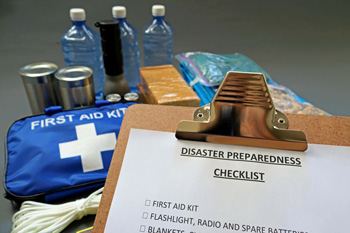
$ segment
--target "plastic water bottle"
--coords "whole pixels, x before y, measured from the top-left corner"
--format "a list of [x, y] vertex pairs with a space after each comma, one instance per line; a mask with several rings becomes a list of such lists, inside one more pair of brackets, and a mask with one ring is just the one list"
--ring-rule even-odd
[[102, 99], [103, 97], [102, 90], [103, 92], [104, 76], [103, 63], [102, 59], [101, 46], [101, 42], [99, 34], [85, 24], [86, 17], [84, 9], [78, 8], [71, 8], [70, 11], [70, 17], [72, 21], [73, 25], [69, 29], [61, 38], [61, 43], [65, 60], [66, 66], [87, 66], [93, 70], [93, 79], [96, 99]]
[[130, 87], [131, 92], [137, 92], [137, 86], [139, 83], [139, 71], [140, 63], [139, 56], [138, 37], [138, 33], [136, 29], [130, 24], [126, 20], [127, 13], [125, 6], [116, 6], [112, 8], [112, 12], [114, 19], [119, 22], [120, 34], [122, 46], [123, 63], [124, 75]]
[[153, 19], [150, 23], [144, 30], [143, 35], [144, 57], [144, 62], [145, 66], [154, 66], [159, 65], [172, 64], [173, 52], [172, 54], [173, 44], [173, 29], [171, 25], [164, 20], [165, 11], [165, 7], [162, 5], [153, 5], [152, 10]]

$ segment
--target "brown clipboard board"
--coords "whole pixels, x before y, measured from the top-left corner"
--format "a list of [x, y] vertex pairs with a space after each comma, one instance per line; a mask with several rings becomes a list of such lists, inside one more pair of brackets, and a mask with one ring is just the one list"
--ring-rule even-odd
[[[110, 167], [102, 197], [93, 228], [93, 233], [99, 233], [104, 232], [104, 230], [111, 204], [119, 176], [131, 128], [170, 132], [175, 132], [180, 121], [183, 120], [192, 120], [193, 112], [197, 109], [189, 107], [165, 106], [140, 104], [134, 105], [128, 108], [125, 114]], [[296, 129], [304, 131], [307, 136], [308, 143], [315, 144], [322, 144], [344, 146], [350, 146], [350, 117], [324, 116], [308, 115], [286, 114], [289, 120], [289, 129]]]

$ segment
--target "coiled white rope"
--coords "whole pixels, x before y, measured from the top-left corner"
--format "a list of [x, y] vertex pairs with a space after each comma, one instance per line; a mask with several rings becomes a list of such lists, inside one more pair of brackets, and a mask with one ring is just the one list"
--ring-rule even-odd
[[33, 232], [38, 233], [59, 233], [73, 221], [82, 219], [85, 216], [91, 214], [96, 214], [101, 198], [103, 188], [100, 189], [92, 193], [89, 197], [71, 202], [55, 205], [42, 203], [31, 201], [27, 201], [23, 202], [20, 209], [12, 218], [13, 224], [11, 233], [29, 233]]

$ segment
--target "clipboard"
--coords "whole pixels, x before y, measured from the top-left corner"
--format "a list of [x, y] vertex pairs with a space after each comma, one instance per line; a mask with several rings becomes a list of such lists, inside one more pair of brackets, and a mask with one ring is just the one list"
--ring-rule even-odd
[[[140, 104], [129, 107], [126, 112], [118, 138], [116, 147], [110, 167], [100, 205], [98, 210], [93, 229], [93, 233], [97, 233], [104, 232], [104, 228], [106, 223], [113, 196], [118, 180], [131, 128], [159, 131], [176, 133], [178, 125], [181, 120], [191, 120], [196, 108], [186, 107], [169, 106], [147, 105]], [[320, 144], [344, 146], [350, 146], [350, 117], [326, 116], [306, 115], [286, 114], [289, 120], [289, 129], [296, 129], [304, 131], [307, 136], [308, 142], [314, 144]]]

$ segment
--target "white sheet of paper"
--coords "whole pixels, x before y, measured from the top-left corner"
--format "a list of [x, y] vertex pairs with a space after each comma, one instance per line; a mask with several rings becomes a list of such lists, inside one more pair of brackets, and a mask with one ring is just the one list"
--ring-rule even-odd
[[131, 129], [128, 143], [122, 167], [105, 228], [105, 232], [110, 233], [146, 232], [151, 233], [192, 233], [235, 232], [276, 233], [325, 233], [350, 232], [350, 147], [309, 144], [309, 149], [305, 152], [300, 152], [189, 141], [176, 139], [174, 133], [160, 132], [135, 129]]

